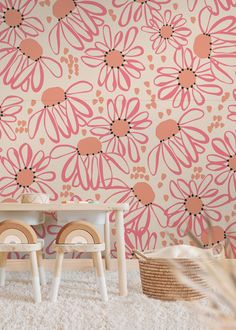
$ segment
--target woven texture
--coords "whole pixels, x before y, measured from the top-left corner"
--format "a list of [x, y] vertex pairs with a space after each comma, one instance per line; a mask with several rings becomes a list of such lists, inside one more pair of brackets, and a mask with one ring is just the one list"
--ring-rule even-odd
[[177, 278], [175, 274], [175, 270], [180, 271], [185, 276], [189, 279], [195, 284], [203, 286], [205, 285], [205, 282], [201, 275], [201, 269], [199, 265], [195, 262], [188, 259], [165, 259], [161, 259], [139, 260], [139, 264], [142, 287], [143, 293], [148, 296], [154, 298], [162, 300], [172, 301], [181, 300], [189, 300], [200, 299], [204, 297], [203, 294], [181, 283]]

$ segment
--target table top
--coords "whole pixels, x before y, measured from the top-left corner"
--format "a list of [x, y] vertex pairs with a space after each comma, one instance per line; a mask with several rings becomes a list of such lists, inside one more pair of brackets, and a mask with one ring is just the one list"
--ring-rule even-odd
[[49, 204], [43, 203], [6, 203], [0, 203], [0, 211], [42, 211], [46, 212], [65, 211], [126, 211], [129, 209], [129, 205], [126, 203], [47, 203]]

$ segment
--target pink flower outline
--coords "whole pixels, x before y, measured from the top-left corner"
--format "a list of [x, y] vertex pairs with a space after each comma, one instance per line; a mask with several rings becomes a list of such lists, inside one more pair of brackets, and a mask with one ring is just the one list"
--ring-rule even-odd
[[227, 185], [228, 195], [231, 200], [236, 199], [236, 135], [235, 131], [226, 131], [223, 138], [214, 138], [212, 141], [212, 146], [215, 153], [207, 155], [208, 164], [205, 166], [211, 171], [219, 173], [215, 178], [215, 183], [218, 185]]
[[139, 99], [134, 97], [127, 100], [124, 95], [119, 95], [113, 100], [108, 98], [107, 104], [108, 114], [108, 118], [102, 117], [101, 116], [93, 118], [88, 122], [88, 127], [91, 127], [90, 131], [93, 135], [98, 136], [105, 146], [105, 152], [114, 152], [120, 154], [123, 158], [127, 153], [130, 160], [137, 163], [140, 159], [140, 154], [138, 148], [139, 143], [142, 145], [148, 143], [148, 136], [140, 132], [141, 131], [147, 128], [151, 125], [151, 121], [148, 119], [149, 115], [146, 111], [139, 112], [140, 104]]
[[144, 53], [143, 47], [134, 45], [138, 32], [138, 28], [134, 27], [129, 28], [125, 34], [121, 31], [115, 34], [115, 38], [112, 38], [111, 28], [107, 25], [104, 25], [103, 30], [103, 37], [104, 41], [95, 42], [95, 48], [90, 48], [85, 51], [86, 56], [81, 57], [82, 62], [92, 68], [101, 67], [99, 72], [98, 83], [99, 87], [104, 85], [108, 92], [113, 92], [118, 88], [124, 91], [130, 90], [131, 82], [130, 77], [137, 79], [141, 78], [141, 73], [145, 68], [143, 64], [136, 59], [136, 58]]
[[15, 147], [10, 147], [7, 151], [6, 156], [1, 156], [0, 161], [3, 169], [7, 174], [7, 176], [2, 176], [0, 179], [0, 196], [11, 196], [17, 199], [22, 193], [31, 192], [37, 192], [48, 193], [52, 202], [58, 198], [58, 194], [54, 190], [49, 184], [55, 180], [56, 176], [55, 171], [45, 171], [50, 162], [50, 158], [45, 155], [44, 151], [40, 150], [34, 153], [30, 145], [24, 142], [19, 148], [19, 152]]
[[167, 227], [172, 228], [177, 227], [177, 232], [180, 237], [185, 237], [193, 228], [193, 231], [196, 236], [200, 236], [203, 231], [207, 228], [208, 224], [206, 219], [209, 219], [210, 221], [219, 222], [222, 216], [220, 212], [214, 209], [227, 203], [228, 203], [228, 195], [218, 195], [219, 191], [215, 188], [211, 188], [213, 180], [213, 176], [210, 174], [205, 177], [198, 186], [194, 180], [190, 180], [188, 184], [184, 179], [177, 179], [177, 181], [170, 180], [170, 191], [172, 195], [178, 201], [174, 204], [166, 209], [165, 213], [167, 217]]
[[152, 41], [152, 48], [155, 52], [157, 54], [164, 52], [169, 45], [175, 48], [181, 47], [182, 46], [186, 46], [188, 43], [187, 37], [191, 34], [191, 30], [184, 26], [187, 21], [184, 19], [182, 14], [180, 14], [173, 16], [170, 10], [166, 10], [162, 16], [159, 12], [155, 14], [152, 19], [148, 23], [148, 25], [141, 28], [144, 32], [151, 34], [150, 41]]
[[171, 119], [163, 121], [156, 127], [156, 135], [160, 142], [150, 152], [148, 156], [148, 166], [152, 175], [156, 175], [157, 172], [160, 165], [160, 161], [163, 160], [167, 168], [175, 174], [182, 174], [182, 167], [186, 168], [190, 168], [192, 164], [198, 162], [200, 153], [201, 155], [206, 149], [202, 146], [210, 141], [207, 134], [197, 127], [190, 126], [190, 123], [201, 119], [204, 115], [204, 111], [193, 107], [182, 114], [178, 121]]
[[23, 2], [20, 0], [6, 0], [0, 2], [0, 10], [3, 14], [3, 16], [0, 16], [0, 41], [4, 41], [14, 46], [19, 40], [24, 39], [28, 37], [37, 37], [40, 32], [44, 32], [44, 27], [40, 19], [36, 17], [30, 16], [38, 2], [37, 0], [28, 0]]
[[221, 87], [210, 82], [214, 81], [214, 78], [210, 70], [210, 63], [201, 63], [200, 59], [196, 56], [194, 57], [191, 50], [182, 47], [175, 50], [174, 59], [176, 67], [164, 67], [156, 69], [158, 74], [154, 80], [154, 84], [160, 87], [158, 91], [158, 98], [162, 100], [167, 100], [173, 98], [172, 104], [174, 108], [181, 107], [183, 111], [189, 107], [192, 95], [193, 100], [198, 106], [204, 104], [205, 100], [204, 94], [217, 95], [217, 96], [221, 95], [223, 91]]
[[0, 105], [0, 140], [4, 134], [5, 135], [7, 136], [9, 140], [14, 141], [16, 140], [16, 135], [12, 127], [11, 128], [11, 123], [15, 123], [17, 119], [16, 115], [22, 110], [22, 104], [23, 100], [21, 97], [15, 96], [8, 96], [6, 97], [5, 97]]
[[67, 138], [71, 137], [74, 134], [78, 134], [81, 127], [87, 126], [87, 119], [92, 118], [93, 112], [88, 103], [85, 102], [83, 98], [79, 98], [79, 94], [87, 94], [92, 90], [93, 86], [89, 82], [83, 81], [78, 81], [71, 85], [65, 90], [59, 87], [53, 87], [46, 90], [44, 92], [41, 99], [44, 105], [44, 107], [33, 114], [30, 118], [28, 124], [28, 131], [30, 139], [34, 139], [42, 125], [49, 139], [54, 142], [60, 142], [60, 136]]

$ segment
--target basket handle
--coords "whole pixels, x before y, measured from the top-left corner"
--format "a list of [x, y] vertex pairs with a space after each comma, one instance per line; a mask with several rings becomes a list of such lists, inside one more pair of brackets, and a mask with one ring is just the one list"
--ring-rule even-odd
[[137, 250], [133, 250], [133, 253], [131, 253], [135, 256], [136, 256], [137, 259], [143, 259], [147, 260], [148, 258], [145, 254]]

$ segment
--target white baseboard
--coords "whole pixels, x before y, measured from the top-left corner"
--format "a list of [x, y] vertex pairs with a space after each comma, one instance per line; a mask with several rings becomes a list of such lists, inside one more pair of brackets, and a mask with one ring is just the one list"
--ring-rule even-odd
[[[85, 271], [93, 268], [93, 264], [92, 259], [64, 259], [63, 262], [63, 270], [81, 270]], [[28, 259], [8, 259], [7, 262], [6, 270], [9, 271], [26, 271], [30, 270], [30, 264]], [[135, 259], [130, 259], [126, 261], [127, 265], [127, 270], [131, 270], [138, 269], [138, 261]], [[44, 265], [46, 270], [51, 271], [54, 269], [55, 260], [53, 259], [44, 259]], [[117, 259], [111, 259], [111, 270], [113, 271], [117, 270]]]

